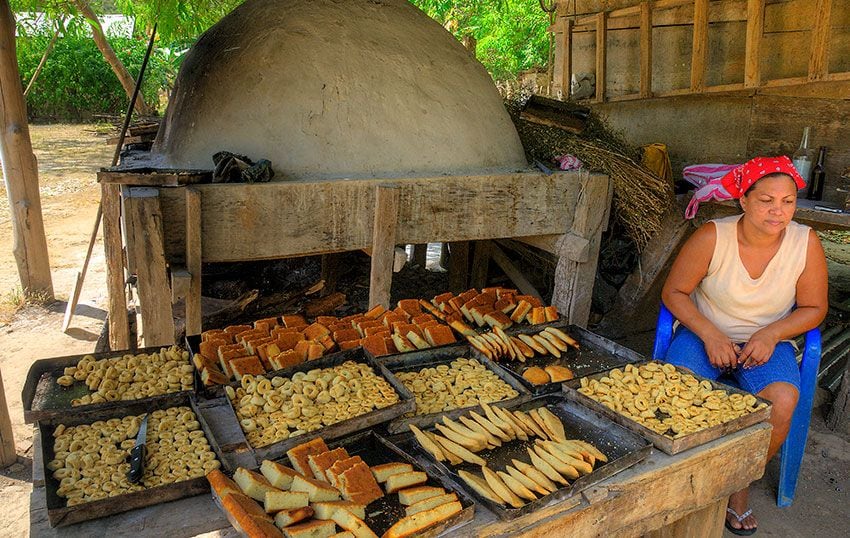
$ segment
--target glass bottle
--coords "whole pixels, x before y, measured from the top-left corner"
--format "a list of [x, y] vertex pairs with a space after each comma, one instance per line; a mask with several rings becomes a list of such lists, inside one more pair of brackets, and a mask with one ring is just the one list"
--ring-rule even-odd
[[808, 126], [804, 128], [803, 136], [799, 148], [793, 153], [792, 158], [793, 165], [804, 180], [808, 185], [811, 180], [812, 157], [811, 152], [808, 146], [809, 142], [810, 128]]

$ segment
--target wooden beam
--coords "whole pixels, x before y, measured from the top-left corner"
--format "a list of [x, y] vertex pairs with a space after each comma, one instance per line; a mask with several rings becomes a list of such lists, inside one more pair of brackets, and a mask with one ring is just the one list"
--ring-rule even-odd
[[373, 221], [372, 249], [369, 296], [369, 309], [379, 304], [389, 309], [396, 239], [396, 231], [399, 213], [400, 189], [393, 185], [378, 185], [375, 189], [375, 209]]
[[134, 186], [175, 186], [208, 182], [212, 177], [212, 172], [203, 170], [188, 170], [184, 171], [172, 170], [157, 170], [146, 168], [139, 170], [115, 168], [111, 169], [101, 169], [97, 174], [97, 181], [101, 183], [115, 183]]
[[[576, 172], [549, 174], [530, 172], [487, 176], [452, 176], [387, 180], [311, 181], [274, 182], [261, 184], [230, 184], [196, 185], [203, 197], [202, 234], [204, 262], [225, 262], [280, 258], [359, 250], [371, 246], [374, 209], [374, 188], [377, 183], [397, 185], [401, 191], [396, 244], [476, 240], [498, 237], [511, 237], [563, 233], [570, 225], [579, 187]], [[160, 191], [168, 262], [185, 266], [185, 196], [181, 189], [163, 188]]]
[[828, 74], [831, 26], [831, 14], [832, 0], [817, 0], [816, 9], [810, 18], [814, 21], [814, 25], [812, 29], [812, 34], [810, 50], [810, 57], [808, 67], [808, 81], [820, 81], [824, 76]]
[[202, 203], [200, 191], [193, 188], [186, 188], [186, 266], [190, 276], [190, 282], [185, 302], [186, 324], [186, 336], [201, 334], [202, 330], [202, 309], [201, 305], [202, 287], [202, 220], [201, 215]]
[[640, 5], [640, 88], [639, 95], [642, 99], [652, 96], [652, 7], [649, 0], [643, 0]]
[[530, 295], [537, 298], [542, 301], [542, 296], [538, 291], [528, 280], [522, 273], [511, 261], [500, 247], [493, 243], [491, 253], [493, 261], [497, 264], [513, 283], [523, 294]]
[[562, 52], [563, 50], [562, 65], [561, 90], [563, 99], [569, 100], [570, 96], [571, 82], [571, 77], [573, 68], [572, 57], [572, 44], [573, 28], [574, 24], [573, 20], [569, 18], [565, 18], [562, 40]]
[[102, 221], [104, 250], [106, 265], [108, 304], [108, 317], [109, 341], [110, 349], [114, 351], [130, 349], [129, 324], [125, 286], [124, 257], [121, 227], [121, 207], [120, 186], [115, 184], [103, 184], [101, 188], [101, 202], [103, 210]]
[[567, 251], [559, 253], [555, 274], [555, 285], [553, 293], [552, 302], [569, 322], [581, 326], [586, 326], [589, 319], [593, 287], [595, 280], [602, 229], [605, 224], [606, 206], [611, 203], [612, 191], [611, 181], [606, 177], [584, 175], [581, 179], [581, 193], [577, 203], [575, 216], [570, 232], [589, 240], [589, 258], [587, 262], [582, 263], [571, 260]]
[[747, 18], [745, 52], [745, 65], [744, 84], [747, 88], [760, 86], [761, 82], [760, 65], [760, 52], [764, 27], [765, 0], [747, 0]]
[[607, 12], [603, 11], [596, 15], [596, 89], [595, 102], [604, 102], [605, 98], [606, 84], [607, 46]]
[[5, 393], [5, 387], [2, 382], [2, 374], [0, 374], [0, 468], [4, 468], [15, 463], [17, 459], [16, 450], [13, 431]]
[[691, 69], [691, 82], [690, 87], [692, 92], [698, 93], [704, 91], [705, 83], [706, 70], [708, 51], [708, 22], [709, 0], [695, 0], [694, 7], [693, 44], [692, 48]]
[[492, 255], [492, 241], [489, 240], [475, 241], [471, 273], [470, 276], [470, 287], [480, 289], [486, 287], [490, 260]]
[[469, 285], [469, 242], [465, 241], [449, 243], [449, 264], [448, 268], [449, 291], [457, 294], [467, 289]]
[[162, 234], [162, 216], [157, 189], [134, 187], [129, 189], [129, 196], [124, 200], [125, 216], [127, 227], [128, 250], [136, 261], [135, 265], [144, 339], [144, 346], [170, 345], [174, 343], [175, 331]]
[[54, 299], [47, 244], [44, 228], [38, 182], [38, 169], [29, 134], [26, 103], [23, 96], [16, 53], [15, 34], [15, 21], [8, 0], [0, 0], [0, 160], [9, 201], [14, 254], [22, 289], [25, 295], [38, 294], [49, 303]]
[[417, 244], [413, 245], [412, 250], [412, 263], [421, 267], [425, 269], [427, 262], [427, 252], [428, 246], [427, 242], [422, 244]]

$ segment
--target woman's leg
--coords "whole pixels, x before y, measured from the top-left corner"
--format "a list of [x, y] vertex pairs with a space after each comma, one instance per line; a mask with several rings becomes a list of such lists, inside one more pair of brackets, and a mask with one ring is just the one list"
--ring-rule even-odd
[[710, 362], [703, 343], [699, 337], [681, 324], [676, 330], [664, 361], [676, 366], [686, 368], [695, 374], [715, 381], [722, 372], [713, 366]]
[[[770, 461], [779, 450], [788, 433], [791, 421], [799, 396], [800, 377], [793, 347], [787, 341], [778, 344], [768, 363], [748, 370], [738, 369], [735, 375], [741, 387], [772, 402], [772, 411], [769, 421], [773, 427], [766, 461]], [[741, 515], [748, 510], [748, 487], [730, 496], [729, 507]], [[756, 529], [757, 521], [751, 514], [740, 524], [728, 513], [727, 519], [734, 528]]]

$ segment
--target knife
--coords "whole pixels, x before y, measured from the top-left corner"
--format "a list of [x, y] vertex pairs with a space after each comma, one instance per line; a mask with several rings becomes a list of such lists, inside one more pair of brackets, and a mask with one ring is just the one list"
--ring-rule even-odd
[[148, 422], [148, 414], [145, 414], [138, 432], [135, 445], [130, 452], [130, 469], [127, 476], [130, 483], [138, 483], [141, 479], [144, 473], [146, 435]]

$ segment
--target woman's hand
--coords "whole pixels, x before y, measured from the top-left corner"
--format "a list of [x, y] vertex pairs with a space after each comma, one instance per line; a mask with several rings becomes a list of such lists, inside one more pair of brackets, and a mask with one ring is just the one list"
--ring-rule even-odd
[[732, 341], [717, 329], [702, 339], [710, 362], [715, 367], [723, 370], [736, 368], [739, 363], [738, 351]]
[[766, 327], [755, 332], [745, 346], [739, 358], [739, 362], [743, 362], [743, 367], [748, 369], [764, 364], [770, 359], [779, 340], [768, 327]]

